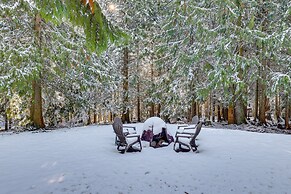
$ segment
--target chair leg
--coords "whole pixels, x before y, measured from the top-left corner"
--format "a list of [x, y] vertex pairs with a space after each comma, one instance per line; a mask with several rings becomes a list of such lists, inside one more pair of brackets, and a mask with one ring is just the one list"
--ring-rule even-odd
[[174, 151], [179, 152], [181, 150], [177, 149], [176, 148], [176, 143], [178, 142], [175, 142], [173, 148]]

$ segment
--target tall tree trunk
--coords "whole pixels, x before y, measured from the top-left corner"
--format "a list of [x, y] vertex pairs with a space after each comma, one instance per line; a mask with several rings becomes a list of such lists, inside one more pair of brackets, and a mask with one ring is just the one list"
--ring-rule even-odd
[[212, 106], [212, 102], [211, 95], [210, 93], [208, 100], [208, 105], [207, 109], [208, 111], [208, 117], [207, 117], [209, 121], [211, 120]]
[[[239, 92], [240, 93], [236, 94], [234, 93], [235, 99], [234, 103], [235, 109], [234, 107], [235, 123], [238, 124], [242, 124], [246, 122], [246, 115], [245, 113], [246, 105], [243, 99], [244, 95], [245, 96], [244, 92], [244, 88], [238, 88]], [[238, 44], [238, 52], [237, 54], [241, 57], [243, 57], [243, 41], [241, 37], [240, 38]], [[242, 23], [242, 14], [241, 11], [237, 21], [237, 26], [240, 26], [238, 27], [243, 28]], [[238, 76], [240, 80], [243, 80], [243, 71], [241, 67], [239, 67], [238, 70]], [[243, 9], [242, 2], [238, 0], [240, 9]], [[240, 33], [239, 31], [238, 34]], [[235, 89], [234, 90], [235, 92]]]
[[88, 116], [87, 125], [91, 125], [92, 124], [91, 121], [91, 112], [90, 107], [88, 111]]
[[[41, 78], [41, 74], [40, 72], [37, 78], [36, 76], [32, 82], [32, 93], [31, 106], [30, 111], [31, 109], [30, 115], [32, 123], [33, 126], [37, 128], [45, 128], [45, 126], [42, 111], [42, 93]], [[41, 38], [41, 18], [39, 13], [37, 13], [35, 17], [35, 41], [38, 47], [39, 53], [40, 57], [41, 55], [42, 50], [41, 45], [42, 43]]]
[[[137, 80], [138, 78], [137, 83], [137, 121], [140, 122], [141, 122], [141, 106], [140, 91], [140, 78], [138, 75]], [[140, 72], [140, 62], [139, 57], [138, 57], [136, 66], [136, 71], [139, 72]], [[140, 56], [139, 55], [139, 45], [137, 51], [137, 56]]]
[[[266, 76], [266, 69], [262, 69], [264, 70], [261, 70], [261, 77], [259, 91], [259, 121], [261, 124], [265, 124], [266, 122], [266, 115], [265, 117], [266, 109], [266, 86], [265, 82]], [[262, 64], [264, 68], [266, 64], [266, 60], [263, 60]]]
[[123, 50], [123, 67], [122, 71], [123, 77], [123, 104], [122, 121], [125, 123], [130, 123], [129, 112], [128, 108], [129, 102], [129, 80], [128, 82], [129, 76], [129, 66], [128, 68], [129, 62], [129, 52], [128, 47], [125, 47]]
[[2, 108], [0, 105], [0, 110], [2, 114], [3, 111], [4, 116], [3, 114], [4, 118], [4, 126], [6, 131], [9, 130], [9, 125], [8, 121], [9, 123], [8, 114], [8, 106], [9, 108], [8, 102], [9, 102], [8, 98], [4, 97], [4, 103]]
[[221, 122], [222, 121], [221, 116], [221, 102], [218, 106], [217, 104], [217, 122]]
[[[266, 78], [267, 64], [267, 60], [265, 55], [266, 51], [266, 47], [264, 42], [262, 40], [261, 43], [261, 53], [260, 58], [262, 66], [260, 69], [260, 74], [261, 76], [259, 88], [259, 121], [261, 124], [265, 124], [266, 122], [266, 115], [265, 117], [266, 109], [265, 105], [266, 103], [266, 84], [265, 82]], [[265, 5], [265, 0], [261, 0], [260, 3], [262, 8], [261, 10], [262, 28], [262, 32], [266, 32], [267, 30], [268, 20], [267, 22], [268, 14], [267, 5]]]
[[97, 122], [97, 116], [96, 112], [94, 112], [93, 119], [93, 123], [96, 124]]
[[288, 98], [291, 98], [287, 95], [286, 94], [286, 99], [285, 114], [285, 127], [286, 129], [290, 129], [291, 127], [289, 124], [290, 116], [290, 99]]
[[194, 99], [193, 99], [191, 104], [190, 115], [189, 121], [191, 121], [194, 116], [197, 115], [197, 108], [196, 110], [197, 106], [196, 108], [196, 103]]
[[228, 111], [228, 115], [227, 113], [228, 118], [227, 121], [228, 119], [228, 124], [235, 124], [235, 86], [233, 83], [231, 87], [230, 88], [231, 93], [232, 91], [232, 96], [230, 104], [229, 102]]
[[196, 105], [196, 110], [195, 115], [198, 115], [199, 118], [203, 117], [202, 116], [201, 109], [199, 105], [199, 102], [196, 101], [195, 103]]
[[258, 108], [259, 94], [259, 82], [257, 79], [255, 89], [255, 98], [254, 107], [254, 111], [251, 113], [253, 113], [254, 121], [257, 121], [258, 117]]
[[228, 119], [228, 124], [234, 124], [235, 122], [235, 115], [233, 114], [235, 114], [234, 110], [234, 106], [231, 104], [229, 104], [228, 109], [228, 115], [227, 113]]
[[276, 92], [275, 99], [275, 117], [277, 124], [279, 122], [279, 118], [281, 114], [280, 111], [280, 109], [279, 96]]
[[228, 106], [227, 108], [224, 104], [223, 106], [223, 117], [224, 121], [227, 121], [228, 119]]
[[215, 101], [213, 96], [212, 94], [211, 101], [211, 121], [214, 122], [215, 122]]
[[237, 124], [241, 124], [246, 123], [245, 105], [243, 100], [241, 96], [239, 97], [238, 98], [235, 103], [235, 123]]
[[33, 91], [32, 93], [31, 116], [33, 126], [37, 128], [45, 128], [45, 126], [42, 111], [42, 94], [41, 79], [34, 78], [32, 85]]
[[141, 109], [140, 94], [140, 84], [138, 81], [137, 86], [137, 121], [140, 122], [141, 122]]
[[6, 111], [5, 109], [4, 115], [5, 113], [4, 118], [5, 116], [4, 120], [5, 124], [4, 123], [5, 127], [5, 131], [8, 131], [9, 129], [9, 121], [8, 116]]
[[[152, 87], [151, 90], [154, 90], [154, 74], [153, 63], [151, 63], [151, 83]], [[155, 106], [154, 102], [150, 102], [150, 117], [156, 116], [155, 115]]]
[[155, 116], [155, 106], [153, 102], [151, 102], [150, 105], [150, 115], [148, 116], [153, 117]]
[[160, 117], [161, 108], [161, 104], [159, 103], [157, 106], [157, 117]]

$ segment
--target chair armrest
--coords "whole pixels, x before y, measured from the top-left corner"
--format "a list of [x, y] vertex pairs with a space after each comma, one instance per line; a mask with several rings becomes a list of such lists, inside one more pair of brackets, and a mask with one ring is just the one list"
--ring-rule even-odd
[[136, 134], [130, 134], [126, 136], [126, 138], [130, 138], [139, 137], [140, 139], [140, 135]]
[[131, 128], [135, 130], [136, 130], [136, 127], [132, 126], [123, 126], [123, 128]]
[[196, 133], [194, 132], [183, 132], [179, 134], [184, 135], [182, 134], [186, 135], [194, 135]]
[[196, 125], [194, 128], [194, 126], [192, 127], [185, 127], [184, 130], [191, 130], [191, 129], [195, 130], [196, 129]]
[[179, 128], [190, 126], [188, 125], [184, 124], [186, 125], [180, 125], [176, 128], [179, 129], [181, 129]]
[[136, 134], [136, 127], [132, 126], [123, 126], [123, 130], [126, 130], [128, 134]]
[[185, 138], [190, 139], [194, 136], [176, 136], [177, 139], [181, 138]]

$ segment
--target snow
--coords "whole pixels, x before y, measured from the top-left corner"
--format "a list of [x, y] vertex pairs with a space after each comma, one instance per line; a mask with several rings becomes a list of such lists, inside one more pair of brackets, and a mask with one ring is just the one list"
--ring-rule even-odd
[[[184, 153], [177, 153], [173, 151], [173, 144], [167, 147], [159, 148], [144, 147], [141, 152], [121, 154], [117, 152], [114, 142], [115, 137], [111, 125], [98, 125], [92, 126], [57, 130], [48, 132], [1, 133], [0, 138], [0, 194], [71, 193], [99, 193], [103, 194], [120, 193], [217, 193], [264, 193], [274, 193], [278, 194], [290, 193], [291, 187], [291, 143], [289, 135], [280, 134], [258, 133], [235, 130], [203, 127], [197, 141], [199, 145], [199, 153], [188, 152]], [[174, 134], [178, 126], [173, 124], [167, 124], [168, 131]], [[130, 124], [137, 127], [138, 134], [142, 132], [143, 123]]]
[[143, 126], [143, 130], [153, 130], [153, 134], [156, 134], [161, 133], [163, 127], [166, 127], [166, 124], [161, 118], [157, 117], [152, 117], [148, 118], [144, 123]]

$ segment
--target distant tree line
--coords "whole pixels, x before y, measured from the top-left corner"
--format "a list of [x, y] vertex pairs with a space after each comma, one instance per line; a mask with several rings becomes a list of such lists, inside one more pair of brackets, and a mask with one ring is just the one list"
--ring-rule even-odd
[[278, 125], [282, 128], [290, 129], [291, 99], [291, 27], [290, 1], [242, 0], [235, 1], [213, 0], [187, 1], [173, 0], [160, 1], [148, 0], [143, 1], [129, 0], [99, 1], [62, 0], [4, 1], [0, 3], [0, 110], [5, 128], [26, 129], [81, 125], [95, 123], [111, 122], [115, 115], [121, 116], [124, 122], [141, 122], [152, 116], [158, 116], [168, 121], [172, 118], [186, 117], [190, 121], [194, 114], [211, 121], [225, 121], [229, 124], [242, 124], [248, 122], [260, 125]]

